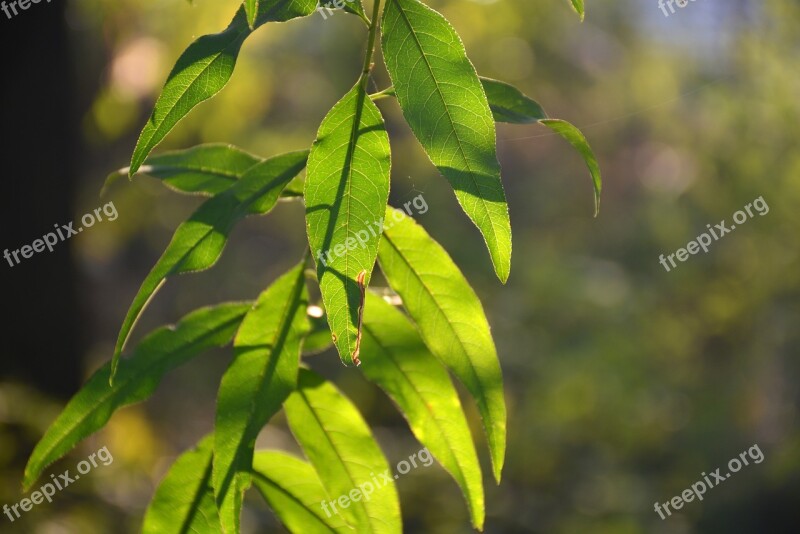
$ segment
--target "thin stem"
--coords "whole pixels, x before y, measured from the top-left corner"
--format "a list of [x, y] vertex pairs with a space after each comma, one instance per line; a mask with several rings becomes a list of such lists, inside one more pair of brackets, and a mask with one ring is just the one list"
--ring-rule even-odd
[[365, 92], [367, 89], [367, 85], [372, 65], [372, 57], [373, 57], [375, 41], [377, 32], [378, 20], [380, 9], [381, 0], [374, 0], [372, 15], [372, 19], [370, 23], [367, 47], [360, 82]]

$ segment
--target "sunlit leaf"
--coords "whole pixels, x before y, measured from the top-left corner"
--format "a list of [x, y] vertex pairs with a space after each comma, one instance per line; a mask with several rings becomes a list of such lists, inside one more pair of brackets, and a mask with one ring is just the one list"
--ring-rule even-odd
[[104, 426], [115, 411], [124, 406], [145, 400], [151, 395], [165, 374], [203, 351], [228, 344], [251, 305], [250, 303], [230, 303], [198, 310], [189, 314], [173, 327], [162, 327], [145, 337], [133, 352], [132, 357], [121, 362], [113, 386], [108, 386], [112, 367], [108, 362], [96, 372], [70, 401], [39, 442], [33, 452], [26, 467], [23, 485], [27, 489], [35, 482], [44, 468], [64, 455], [79, 442]]
[[242, 44], [252, 31], [248, 26], [244, 10], [240, 9], [228, 27], [223, 31], [217, 34], [202, 36], [189, 46], [178, 60], [168, 78], [156, 103], [152, 114], [142, 131], [133, 153], [129, 174], [133, 176], [149, 154], [181, 119], [200, 103], [214, 96], [226, 85], [233, 72]]
[[594, 190], [594, 195], [595, 217], [599, 213], [602, 184], [601, 172], [595, 156], [585, 137], [578, 128], [566, 121], [558, 119], [543, 119], [538, 122], [548, 127], [565, 139], [580, 153], [590, 171]]
[[357, 15], [364, 19], [367, 19], [361, 0], [320, 0], [320, 9], [325, 9], [324, 15], [329, 10], [337, 9], [337, 5], [341, 7], [344, 11]]
[[152, 114], [143, 129], [133, 153], [129, 173], [132, 177], [153, 149], [159, 144], [178, 122], [200, 103], [212, 97], [222, 90], [232, 76], [242, 44], [253, 30], [248, 23], [248, 14], [256, 13], [255, 27], [268, 22], [280, 22], [311, 14], [316, 7], [316, 0], [260, 0], [256, 6], [249, 5], [247, 14], [244, 5], [239, 9], [228, 28], [217, 34], [202, 36], [190, 45], [176, 62], [154, 107]]
[[148, 302], [168, 277], [180, 273], [202, 271], [214, 265], [224, 249], [229, 233], [238, 221], [249, 215], [264, 214], [273, 208], [286, 184], [304, 168], [308, 152], [302, 151], [274, 157], [264, 161], [251, 168], [238, 182], [222, 193], [208, 200], [185, 222], [179, 226], [166, 250], [146, 278], [134, 299], [121, 327], [112, 361], [112, 379], [120, 356], [132, 328]]
[[147, 509], [142, 529], [142, 534], [182, 534], [192, 532], [207, 534], [221, 534], [222, 530], [214, 499], [213, 491], [211, 486], [212, 456], [212, 436], [208, 436], [200, 442], [196, 448], [181, 455], [170, 468], [159, 485]]
[[511, 85], [497, 80], [481, 77], [481, 82], [487, 96], [494, 120], [498, 122], [521, 124], [533, 123], [548, 116], [539, 104]]
[[214, 454], [213, 485], [224, 531], [230, 533], [239, 532], [239, 519], [243, 495], [251, 481], [250, 470], [252, 466], [254, 443], [261, 429], [280, 408], [283, 402], [296, 385], [301, 342], [309, 328], [306, 312], [308, 301], [303, 262], [280, 278], [261, 294], [253, 308], [244, 319], [234, 340], [235, 358], [222, 378], [218, 395], [214, 440]]
[[273, 511], [290, 532], [303, 533], [323, 533], [346, 532], [350, 530], [339, 515], [329, 510], [328, 514], [324, 513], [321, 503], [330, 499], [311, 465], [293, 456], [277, 451], [256, 451], [253, 461], [253, 482]]
[[571, 4], [574, 9], [580, 16], [581, 21], [583, 21], [585, 15], [584, 0], [571, 0]]
[[379, 297], [370, 293], [367, 298], [368, 305], [364, 319], [364, 333], [361, 369], [369, 380], [375, 383], [389, 395], [406, 418], [415, 436], [453, 477], [461, 488], [470, 508], [473, 527], [482, 529], [484, 517], [484, 499], [481, 469], [467, 422], [457, 393], [446, 370], [429, 352], [418, 332], [405, 315]]
[[511, 256], [511, 231], [507, 204], [500, 176], [500, 166], [497, 160], [495, 125], [486, 95], [476, 72], [469, 60], [459, 36], [444, 17], [417, 0], [387, 0], [382, 23], [382, 48], [387, 68], [392, 79], [397, 98], [407, 122], [432, 161], [449, 181], [462, 208], [481, 231], [488, 247], [497, 276], [504, 284], [509, 275]]
[[346, 523], [361, 533], [400, 533], [402, 529], [398, 497], [393, 478], [385, 457], [372, 435], [368, 426], [355, 406], [331, 384], [312, 371], [300, 368], [298, 389], [289, 396], [284, 406], [290, 428], [316, 472], [331, 500], [336, 501], [341, 496], [348, 496], [354, 490], [360, 489], [363, 495], [369, 492], [368, 498], [354, 499], [348, 507], [337, 507], [334, 512], [339, 513]]
[[256, 18], [258, 14], [260, 0], [244, 0], [244, 7], [248, 24], [251, 29], [255, 27]]
[[392, 217], [395, 222], [386, 228], [380, 245], [379, 260], [381, 269], [390, 285], [401, 297], [405, 308], [416, 323], [425, 343], [431, 351], [467, 388], [477, 403], [483, 422], [489, 445], [495, 479], [500, 481], [506, 446], [506, 411], [501, 370], [488, 322], [479, 299], [463, 275], [444, 249], [427, 234], [424, 229], [409, 217], [397, 217], [398, 210], [388, 208], [386, 218]]
[[[173, 190], [185, 193], [212, 196], [223, 191], [231, 186], [243, 176], [247, 170], [264, 160], [232, 145], [222, 144], [203, 144], [184, 150], [171, 151], [148, 157], [136, 174], [145, 175], [161, 180]], [[104, 186], [104, 190], [120, 178], [128, 175], [128, 168], [124, 168], [109, 175]]]
[[359, 316], [361, 293], [358, 281], [359, 275], [364, 276], [364, 286], [368, 285], [377, 255], [380, 227], [388, 199], [390, 171], [390, 153], [388, 136], [380, 113], [375, 105], [366, 95], [361, 84], [357, 85], [335, 105], [322, 122], [309, 156], [305, 185], [306, 217], [309, 242], [316, 264], [320, 288], [332, 333], [342, 361], [347, 365], [357, 360], [359, 339]]

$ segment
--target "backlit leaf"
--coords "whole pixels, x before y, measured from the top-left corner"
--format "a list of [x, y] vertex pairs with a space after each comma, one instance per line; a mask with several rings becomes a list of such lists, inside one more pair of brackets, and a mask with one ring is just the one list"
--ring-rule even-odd
[[487, 95], [488, 101], [495, 121], [508, 123], [525, 124], [532, 123], [547, 117], [546, 113], [538, 103], [525, 95], [510, 84], [489, 78], [481, 77], [481, 83]]
[[242, 44], [253, 30], [247, 16], [256, 13], [255, 27], [268, 22], [281, 22], [312, 14], [316, 6], [316, 0], [261, 0], [254, 6], [252, 0], [247, 0], [249, 7], [240, 7], [228, 28], [217, 34], [202, 36], [189, 46], [176, 62], [154, 107], [152, 114], [143, 129], [133, 153], [128, 175], [133, 176], [151, 152], [183, 117], [199, 104], [217, 94], [227, 84], [233, 73]]
[[142, 534], [182, 534], [190, 532], [209, 534], [221, 534], [222, 530], [214, 499], [211, 483], [212, 457], [212, 436], [208, 436], [200, 442], [196, 448], [181, 455], [170, 468], [159, 485], [147, 509], [142, 530]]
[[309, 243], [316, 262], [320, 288], [330, 327], [342, 361], [347, 365], [354, 362], [357, 357], [359, 338], [358, 326], [361, 295], [358, 278], [363, 272], [364, 286], [368, 285], [377, 255], [380, 227], [388, 199], [390, 171], [390, 156], [389, 141], [381, 115], [374, 103], [367, 97], [361, 84], [357, 85], [336, 104], [324, 119], [310, 153], [305, 185], [306, 218]]
[[213, 485], [221, 520], [226, 533], [239, 533], [239, 520], [243, 495], [250, 483], [254, 444], [261, 429], [280, 408], [283, 402], [296, 385], [301, 342], [309, 328], [306, 312], [308, 296], [305, 284], [304, 267], [302, 263], [275, 281], [260, 297], [244, 319], [234, 341], [235, 358], [222, 378], [218, 395], [214, 440], [214, 455]]
[[507, 204], [500, 176], [500, 166], [497, 160], [495, 125], [486, 95], [476, 72], [469, 60], [459, 36], [443, 16], [417, 0], [387, 0], [382, 21], [382, 47], [386, 65], [393, 82], [396, 95], [407, 122], [432, 161], [449, 181], [462, 208], [480, 230], [487, 244], [497, 275], [504, 284], [509, 275], [511, 256], [511, 231]]
[[[136, 173], [159, 179], [173, 190], [186, 193], [212, 196], [223, 191], [231, 186], [243, 176], [248, 169], [263, 161], [263, 158], [252, 155], [232, 145], [220, 144], [204, 144], [184, 150], [171, 151], [149, 157]], [[110, 174], [104, 186], [104, 190], [120, 178], [128, 175], [128, 167]]]
[[188, 220], [179, 226], [166, 250], [145, 279], [133, 301], [120, 330], [112, 361], [112, 379], [123, 348], [136, 321], [149, 301], [168, 277], [180, 273], [202, 271], [214, 265], [224, 249], [229, 233], [238, 221], [249, 215], [264, 214], [273, 208], [286, 184], [304, 168], [307, 157], [306, 150], [273, 157], [254, 166], [233, 186], [202, 204]]
[[153, 112], [143, 129], [133, 153], [129, 174], [133, 176], [152, 150], [187, 113], [200, 103], [214, 96], [226, 85], [233, 72], [242, 44], [252, 31], [248, 26], [244, 9], [240, 9], [228, 27], [218, 34], [202, 36], [189, 46], [179, 59], [170, 74], [155, 105]]
[[33, 452], [26, 467], [23, 485], [27, 489], [35, 482], [44, 468], [64, 455], [79, 442], [104, 426], [115, 411], [124, 406], [143, 401], [151, 395], [165, 374], [200, 353], [211, 348], [223, 346], [229, 343], [251, 305], [246, 302], [224, 304], [195, 311], [189, 314], [173, 327], [162, 327], [145, 337], [133, 352], [132, 357], [121, 362], [113, 386], [108, 386], [112, 367], [108, 362], [96, 372], [70, 401], [39, 442]]
[[[298, 379], [298, 389], [289, 396], [284, 406], [290, 429], [317, 473], [330, 499], [334, 501], [356, 489], [362, 490], [362, 498], [351, 502], [348, 507], [337, 507], [333, 512], [340, 514], [346, 523], [360, 533], [400, 533], [402, 529], [398, 496], [388, 463], [357, 408], [331, 384], [312, 371], [301, 368]], [[363, 496], [369, 492], [368, 499]]]
[[488, 322], [479, 299], [463, 275], [444, 249], [427, 234], [424, 229], [409, 217], [395, 218], [396, 210], [388, 208], [386, 218], [393, 217], [396, 223], [386, 228], [380, 247], [379, 258], [381, 269], [390, 285], [401, 297], [405, 308], [416, 323], [423, 339], [430, 350], [466, 387], [477, 403], [489, 444], [495, 479], [500, 481], [506, 446], [506, 411], [501, 370]]
[[350, 531], [340, 516], [329, 511], [324, 513], [321, 503], [330, 499], [311, 465], [293, 456], [277, 451], [257, 451], [253, 461], [253, 482], [271, 508], [290, 532], [315, 534], [320, 533], [346, 532]]
[[368, 305], [364, 316], [363, 361], [361, 369], [369, 380], [375, 383], [389, 395], [406, 418], [415, 436], [453, 477], [461, 488], [470, 508], [473, 526], [481, 531], [484, 519], [484, 499], [481, 469], [467, 422], [458, 395], [446, 370], [429, 352], [416, 329], [404, 314], [371, 292], [367, 298]]
[[543, 119], [538, 122], [548, 127], [570, 143], [581, 155], [590, 171], [594, 190], [594, 195], [595, 217], [599, 213], [602, 184], [601, 172], [595, 156], [585, 137], [578, 128], [566, 121], [558, 119]]

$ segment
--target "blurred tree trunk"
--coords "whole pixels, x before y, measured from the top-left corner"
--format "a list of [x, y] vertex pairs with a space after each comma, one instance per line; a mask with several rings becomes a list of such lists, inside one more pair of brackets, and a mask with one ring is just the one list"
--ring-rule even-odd
[[[3, 81], [0, 90], [2, 117], [0, 124], [0, 153], [2, 157], [3, 198], [0, 211], [1, 233], [0, 251], [19, 249], [53, 230], [55, 224], [66, 224], [73, 219], [72, 201], [77, 180], [76, 171], [79, 125], [73, 106], [73, 83], [64, 1], [34, 4], [10, 20], [0, 11], [0, 47], [2, 54]], [[81, 382], [82, 330], [81, 313], [77, 291], [78, 280], [70, 249], [71, 241], [55, 245], [53, 252], [40, 252], [12, 267], [6, 259], [2, 257], [2, 289], [3, 353], [0, 378], [26, 382], [53, 396], [64, 398], [75, 392]]]

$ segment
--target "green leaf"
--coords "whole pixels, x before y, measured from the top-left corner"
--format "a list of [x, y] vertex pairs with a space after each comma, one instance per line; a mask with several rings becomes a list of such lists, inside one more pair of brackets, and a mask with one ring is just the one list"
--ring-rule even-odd
[[255, 440], [263, 427], [280, 408], [283, 402], [296, 385], [301, 343], [309, 328], [306, 312], [308, 299], [303, 262], [275, 282], [261, 294], [253, 308], [244, 319], [234, 341], [235, 357], [221, 381], [217, 402], [214, 442], [213, 486], [224, 530], [228, 533], [238, 533], [243, 494], [249, 486]]
[[506, 443], [506, 411], [501, 370], [488, 322], [479, 299], [463, 275], [444, 249], [427, 234], [424, 229], [400, 211], [388, 208], [386, 217], [396, 217], [396, 212], [403, 215], [398, 222], [385, 229], [379, 252], [379, 261], [381, 269], [390, 285], [401, 297], [405, 308], [416, 323], [424, 341], [431, 351], [466, 387], [477, 403], [488, 441], [495, 479], [499, 484], [504, 460]]
[[171, 72], [157, 101], [151, 116], [141, 133], [133, 154], [129, 172], [130, 177], [134, 175], [151, 151], [188, 112], [200, 103], [214, 96], [225, 86], [232, 75], [239, 52], [244, 41], [252, 31], [248, 26], [244, 10], [240, 9], [228, 27], [223, 31], [217, 34], [202, 36], [189, 46], [179, 59]]
[[539, 104], [511, 85], [497, 80], [481, 77], [481, 83], [486, 93], [495, 122], [522, 124], [532, 123], [547, 118], [547, 114]]
[[121, 353], [132, 328], [148, 302], [169, 276], [181, 273], [201, 271], [212, 267], [223, 251], [228, 235], [237, 222], [247, 216], [267, 213], [274, 207], [284, 186], [305, 167], [308, 151], [301, 151], [273, 157], [254, 166], [233, 186], [202, 204], [188, 220], [179, 226], [166, 250], [146, 278], [134, 299], [121, 327], [112, 361], [112, 380]]
[[240, 8], [228, 28], [217, 34], [202, 36], [190, 45], [180, 57], [170, 74], [155, 105], [152, 115], [143, 129], [133, 153], [129, 173], [130, 177], [134, 175], [150, 153], [178, 122], [200, 103], [216, 95], [227, 83], [232, 75], [242, 44], [253, 30], [248, 22], [248, 15], [258, 14], [253, 28], [268, 22], [281, 22], [311, 14], [316, 7], [316, 0], [259, 0], [256, 11], [252, 10], [254, 6]]
[[202, 440], [195, 449], [188, 451], [180, 456], [171, 467], [159, 485], [146, 512], [142, 529], [142, 534], [183, 534], [189, 532], [213, 534], [223, 533], [214, 500], [213, 491], [210, 483], [212, 467], [212, 436], [209, 435]]
[[330, 10], [336, 9], [338, 3], [343, 10], [350, 13], [358, 16], [367, 21], [369, 21], [364, 11], [361, 0], [321, 0], [319, 10], [323, 9]]
[[121, 362], [113, 386], [109, 386], [111, 367], [108, 362], [96, 372], [70, 401], [36, 446], [26, 466], [23, 486], [29, 489], [44, 469], [69, 451], [79, 442], [104, 426], [114, 412], [121, 407], [145, 400], [151, 395], [165, 374], [203, 351], [228, 344], [251, 305], [246, 302], [224, 304], [195, 311], [187, 315], [176, 326], [160, 328], [145, 337], [135, 350], [132, 358]]
[[256, 18], [258, 14], [259, 4], [259, 0], [244, 0], [244, 7], [246, 14], [248, 25], [252, 30], [255, 26]]
[[589, 169], [593, 183], [594, 195], [595, 216], [599, 215], [600, 202], [602, 186], [602, 181], [600, 169], [595, 156], [585, 137], [578, 128], [566, 121], [558, 119], [543, 119], [538, 122], [548, 127], [565, 139], [580, 153]]
[[400, 533], [402, 529], [398, 495], [386, 459], [357, 408], [331, 384], [312, 371], [301, 368], [298, 380], [298, 389], [289, 396], [284, 406], [290, 428], [319, 477], [332, 502], [344, 495], [350, 495], [351, 491], [361, 489], [363, 498], [370, 490], [369, 499], [354, 500], [347, 508], [337, 506], [331, 513], [339, 513], [346, 523], [361, 533]]
[[509, 276], [511, 255], [511, 231], [507, 204], [500, 176], [500, 167], [497, 160], [495, 125], [487, 99], [475, 69], [469, 60], [459, 36], [443, 16], [416, 0], [387, 0], [382, 23], [382, 43], [383, 55], [405, 118], [431, 160], [449, 181], [462, 208], [481, 231], [488, 247], [497, 276], [504, 284]]
[[418, 332], [405, 315], [378, 296], [370, 293], [367, 298], [368, 307], [364, 317], [363, 362], [361, 369], [367, 378], [383, 389], [399, 407], [416, 437], [452, 476], [461, 488], [471, 511], [472, 524], [477, 530], [482, 530], [485, 512], [481, 469], [468, 424], [457, 393], [447, 372], [437, 360], [431, 357]]
[[301, 176], [297, 176], [287, 185], [281, 195], [283, 199], [284, 198], [288, 198], [303, 197], [304, 191], [304, 180]]
[[257, 451], [253, 461], [253, 482], [273, 511], [290, 532], [305, 533], [330, 533], [349, 530], [341, 517], [333, 513], [325, 514], [321, 506], [321, 502], [330, 500], [313, 468], [307, 463], [293, 456], [277, 451]]
[[295, 18], [307, 16], [315, 12], [317, 4], [317, 0], [259, 0], [257, 8], [257, 12], [255, 28], [267, 22], [284, 22]]
[[364, 273], [364, 287], [368, 286], [377, 255], [380, 227], [388, 199], [390, 172], [390, 152], [389, 141], [380, 112], [359, 83], [338, 102], [323, 120], [309, 156], [305, 185], [306, 219], [310, 247], [316, 262], [320, 288], [332, 333], [342, 361], [347, 365], [358, 362], [360, 293], [357, 278]]
[[[225, 144], [203, 144], [184, 150], [172, 151], [149, 157], [136, 173], [158, 179], [175, 191], [186, 193], [213, 196], [227, 189], [242, 177], [248, 169], [264, 160], [234, 146]], [[109, 175], [103, 189], [105, 190], [120, 178], [128, 175], [128, 168], [123, 168]]]
[[572, 7], [580, 16], [580, 20], [583, 21], [585, 15], [584, 0], [571, 0]]

